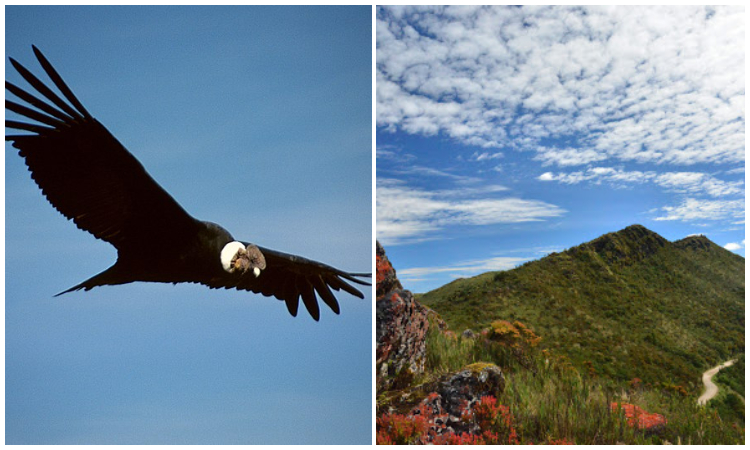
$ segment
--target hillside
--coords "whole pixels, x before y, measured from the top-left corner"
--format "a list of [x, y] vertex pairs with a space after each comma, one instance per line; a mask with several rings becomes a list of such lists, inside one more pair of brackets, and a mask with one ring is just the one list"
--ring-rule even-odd
[[699, 390], [701, 372], [744, 351], [744, 258], [726, 250], [702, 236], [692, 236], [672, 243], [638, 224], [610, 234], [508, 271], [486, 273], [469, 279], [461, 279], [420, 296], [418, 300], [433, 309], [455, 330], [481, 330], [497, 319], [522, 321], [544, 338], [542, 346], [569, 357], [577, 367], [587, 367], [592, 374], [621, 381], [639, 378], [647, 383], [680, 385], [690, 390]]

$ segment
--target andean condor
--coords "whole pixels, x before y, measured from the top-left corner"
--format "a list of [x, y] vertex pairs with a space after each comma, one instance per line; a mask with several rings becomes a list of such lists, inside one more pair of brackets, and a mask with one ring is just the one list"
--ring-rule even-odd
[[32, 46], [39, 63], [69, 105], [28, 70], [10, 57], [10, 62], [19, 73], [46, 101], [6, 81], [7, 90], [37, 110], [6, 99], [5, 108], [38, 123], [5, 120], [6, 128], [29, 131], [34, 134], [5, 135], [25, 160], [32, 177], [52, 206], [82, 229], [111, 244], [117, 249], [117, 261], [112, 267], [59, 294], [106, 285], [116, 285], [139, 281], [174, 283], [187, 282], [204, 284], [212, 288], [233, 288], [250, 291], [284, 300], [290, 313], [296, 317], [300, 296], [311, 316], [317, 321], [320, 313], [315, 293], [337, 314], [341, 311], [332, 290], [342, 290], [362, 299], [364, 295], [346, 281], [370, 287], [368, 282], [356, 278], [369, 278], [371, 274], [345, 272], [319, 262], [235, 240], [230, 233], [217, 224], [198, 220], [189, 215], [146, 171], [140, 163], [102, 124], [89, 114], [41, 52]]

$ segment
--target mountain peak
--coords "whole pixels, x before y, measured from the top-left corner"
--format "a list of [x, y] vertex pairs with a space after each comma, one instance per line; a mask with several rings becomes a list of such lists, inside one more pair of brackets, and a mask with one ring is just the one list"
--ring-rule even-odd
[[707, 250], [716, 245], [704, 235], [694, 235], [688, 236], [680, 240], [674, 242], [674, 245], [682, 249], [703, 250]]
[[669, 244], [668, 240], [641, 225], [635, 224], [613, 233], [608, 233], [580, 246], [582, 248], [591, 248], [605, 260], [609, 263], [617, 262], [621, 264], [641, 260], [655, 253]]
[[631, 230], [629, 231], [647, 232], [654, 233], [652, 232], [642, 225], [638, 224], [634, 224], [624, 228], [622, 231]]
[[626, 227], [623, 229], [614, 233], [615, 234], [627, 237], [631, 239], [638, 240], [646, 238], [649, 239], [655, 239], [661, 241], [667, 242], [667, 240], [662, 237], [658, 234], [650, 230], [643, 226], [638, 224], [634, 224]]

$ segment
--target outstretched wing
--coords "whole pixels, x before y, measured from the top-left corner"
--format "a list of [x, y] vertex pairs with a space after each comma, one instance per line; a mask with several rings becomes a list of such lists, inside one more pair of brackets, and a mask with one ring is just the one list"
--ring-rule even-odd
[[6, 89], [27, 104], [6, 101], [6, 109], [16, 113], [31, 121], [5, 120], [6, 128], [28, 131], [32, 134], [6, 135], [6, 141], [10, 141], [24, 159], [34, 180], [52, 205], [80, 228], [113, 245], [119, 249], [136, 250], [145, 246], [178, 244], [184, 236], [196, 230], [196, 221], [160, 186], [155, 182], [136, 158], [125, 149], [107, 129], [89, 114], [41, 52], [34, 46], [34, 52], [42, 67], [67, 102], [61, 98], [28, 70], [11, 57], [10, 62], [23, 78], [40, 94], [40, 98], [6, 81]]
[[[181, 246], [198, 232], [200, 223], [189, 215], [145, 170], [135, 157], [126, 150], [105, 127], [90, 115], [39, 50], [33, 46], [34, 52], [42, 67], [64, 98], [59, 96], [17, 61], [10, 59], [13, 66], [41, 97], [36, 96], [6, 81], [6, 89], [26, 104], [6, 100], [5, 108], [31, 121], [5, 120], [6, 128], [22, 130], [29, 134], [6, 135], [6, 140], [11, 142], [25, 160], [33, 178], [51, 204], [80, 228], [115, 246], [118, 250], [138, 253], [152, 246]], [[334, 312], [339, 313], [339, 305], [331, 290], [343, 290], [362, 299], [364, 295], [347, 282], [368, 286], [371, 284], [358, 279], [370, 274], [350, 274], [318, 262], [296, 256], [261, 248], [266, 260], [266, 268], [257, 279], [252, 274], [241, 277], [227, 274], [204, 283], [214, 288], [223, 287], [250, 291], [284, 300], [290, 313], [296, 316], [300, 297], [314, 319], [318, 321], [320, 314], [315, 292]]]
[[288, 310], [293, 316], [297, 315], [300, 297], [312, 318], [319, 321], [320, 311], [316, 295], [338, 315], [340, 312], [339, 304], [331, 289], [338, 291], [342, 290], [359, 298], [364, 298], [363, 294], [348, 282], [366, 286], [372, 285], [357, 278], [370, 278], [372, 274], [348, 273], [322, 263], [298, 256], [258, 247], [265, 257], [266, 267], [257, 278], [251, 272], [241, 276], [228, 274], [205, 284], [213, 288], [233, 288], [250, 291], [285, 301]]

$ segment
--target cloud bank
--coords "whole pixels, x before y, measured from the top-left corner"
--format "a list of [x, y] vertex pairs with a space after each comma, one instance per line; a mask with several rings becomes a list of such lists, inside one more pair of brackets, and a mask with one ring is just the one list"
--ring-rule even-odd
[[664, 206], [657, 211], [663, 214], [653, 219], [657, 221], [676, 221], [691, 222], [720, 221], [735, 224], [744, 224], [745, 209], [744, 208], [744, 199], [736, 200], [709, 200], [690, 198], [686, 198], [677, 206]]
[[730, 182], [724, 181], [702, 172], [668, 172], [658, 173], [654, 171], [628, 171], [621, 169], [609, 167], [591, 167], [583, 171], [562, 173], [545, 172], [537, 178], [541, 181], [555, 181], [566, 184], [575, 184], [586, 182], [597, 184], [605, 183], [616, 186], [624, 186], [631, 184], [653, 183], [671, 192], [706, 195], [713, 197], [719, 197], [744, 194], [744, 180]]
[[606, 161], [691, 165], [698, 163], [738, 163], [744, 161], [744, 8], [738, 7], [418, 7], [378, 7], [377, 28], [377, 125], [383, 129], [430, 136], [442, 134], [467, 145], [535, 152], [535, 158], [546, 165], [571, 166]]
[[405, 182], [393, 179], [377, 178], [377, 221], [376, 225], [378, 238], [383, 245], [394, 245], [437, 238], [436, 232], [445, 228], [463, 225], [484, 225], [538, 221], [560, 216], [567, 211], [554, 205], [539, 200], [527, 200], [513, 197], [499, 198], [475, 197], [476, 190], [461, 188], [450, 190], [428, 191], [408, 186]]

